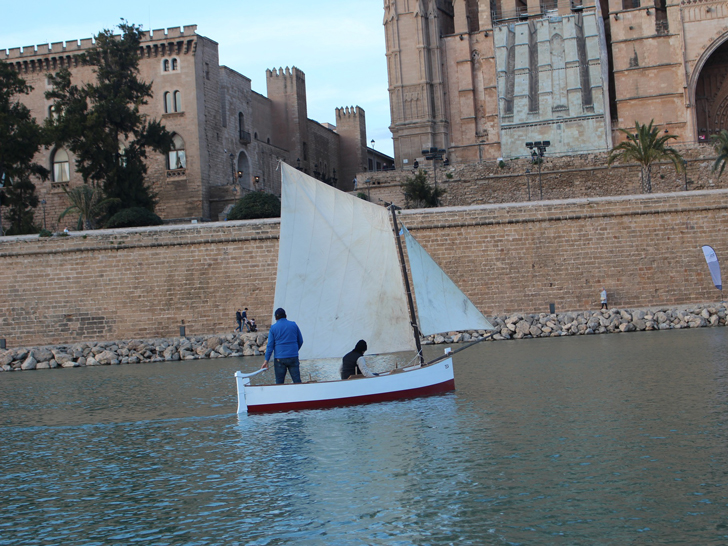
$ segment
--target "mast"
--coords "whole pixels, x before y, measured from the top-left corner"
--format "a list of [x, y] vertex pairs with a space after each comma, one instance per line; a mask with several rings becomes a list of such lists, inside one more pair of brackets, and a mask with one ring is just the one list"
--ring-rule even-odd
[[416, 347], [420, 363], [420, 365], [425, 365], [420, 339], [419, 328], [416, 319], [412, 294], [411, 290], [400, 236], [399, 235], [399, 228], [396, 216], [396, 210], [400, 208], [391, 203], [390, 208], [392, 214], [394, 234], [397, 244], [399, 252], [400, 263], [405, 284], [406, 291], [411, 323], [415, 340]]

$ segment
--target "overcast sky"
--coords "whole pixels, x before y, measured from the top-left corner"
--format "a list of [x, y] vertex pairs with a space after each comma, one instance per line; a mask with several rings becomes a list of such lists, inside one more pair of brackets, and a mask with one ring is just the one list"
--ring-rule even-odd
[[116, 27], [122, 18], [149, 30], [197, 24], [197, 33], [218, 42], [220, 62], [250, 78], [255, 91], [266, 96], [265, 69], [296, 66], [306, 74], [309, 118], [335, 124], [335, 107], [359, 105], [366, 111], [368, 141], [375, 140], [375, 149], [393, 155], [387, 85], [382, 0], [230, 0], [157, 2], [130, 0], [120, 3], [110, 1], [66, 2], [36, 0], [30, 4], [5, 2], [0, 19], [0, 49], [74, 40], [93, 36], [103, 29]]

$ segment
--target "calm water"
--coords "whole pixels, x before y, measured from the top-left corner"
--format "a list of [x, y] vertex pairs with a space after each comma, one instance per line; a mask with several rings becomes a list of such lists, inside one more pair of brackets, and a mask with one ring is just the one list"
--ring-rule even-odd
[[238, 368], [249, 371], [261, 365], [258, 358], [72, 369], [0, 374], [0, 545], [103, 544], [277, 545], [548, 544], [728, 544], [728, 328], [484, 343], [456, 356], [456, 393], [437, 397], [350, 408], [237, 417], [233, 373]]

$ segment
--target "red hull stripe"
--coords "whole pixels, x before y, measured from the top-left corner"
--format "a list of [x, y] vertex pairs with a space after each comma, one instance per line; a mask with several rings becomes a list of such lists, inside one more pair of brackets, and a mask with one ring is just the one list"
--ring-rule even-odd
[[307, 409], [315, 409], [364, 404], [435, 395], [455, 390], [454, 378], [442, 383], [413, 389], [336, 399], [317, 400], [274, 404], [248, 405], [248, 413], [276, 412]]

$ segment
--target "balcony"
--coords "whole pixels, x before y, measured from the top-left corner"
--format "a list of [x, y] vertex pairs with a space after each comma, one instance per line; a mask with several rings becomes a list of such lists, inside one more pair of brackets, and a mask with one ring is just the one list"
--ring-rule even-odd
[[251, 136], [250, 132], [245, 131], [241, 130], [240, 132], [239, 130], [239, 139], [241, 144], [247, 144], [251, 143]]

